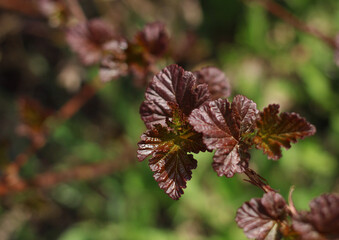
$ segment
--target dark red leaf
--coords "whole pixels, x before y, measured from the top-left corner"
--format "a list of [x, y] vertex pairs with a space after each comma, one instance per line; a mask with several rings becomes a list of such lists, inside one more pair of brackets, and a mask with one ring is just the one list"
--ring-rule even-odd
[[136, 38], [136, 42], [143, 47], [146, 51], [152, 55], [157, 57], [161, 57], [167, 50], [169, 42], [169, 38], [167, 33], [165, 29], [165, 25], [162, 23], [158, 22], [154, 22], [154, 23], [147, 24], [142, 31], [138, 32], [135, 38]]
[[276, 160], [281, 157], [281, 145], [287, 149], [291, 147], [290, 142], [295, 143], [298, 139], [302, 139], [307, 136], [313, 135], [316, 130], [314, 126], [306, 121], [307, 120], [294, 113], [282, 113], [278, 116], [279, 110], [279, 105], [275, 104], [270, 105], [261, 112], [260, 113], [260, 117], [257, 121], [256, 126], [257, 133], [253, 140], [257, 147], [255, 148], [262, 149], [264, 153], [268, 155], [268, 158]]
[[149, 156], [151, 156], [149, 163], [150, 168], [154, 173], [153, 177], [158, 183], [160, 188], [164, 190], [171, 198], [176, 200], [180, 198], [181, 194], [183, 194], [183, 188], [186, 188], [186, 181], [190, 180], [192, 175], [192, 169], [196, 169], [197, 163], [191, 154], [187, 154], [187, 151], [194, 149], [188, 139], [191, 134], [187, 135], [179, 135], [158, 124], [151, 130], [149, 130], [141, 136], [141, 140], [138, 144], [139, 148], [137, 153], [139, 161], [142, 161]]
[[248, 238], [254, 238], [258, 240], [273, 240], [277, 238], [280, 234], [279, 230], [280, 226], [280, 221], [284, 220], [287, 214], [286, 209], [286, 202], [280, 194], [273, 192], [269, 192], [264, 194], [263, 198], [254, 198], [247, 202], [246, 202], [238, 209], [236, 217], [236, 221], [239, 227], [243, 229], [245, 233]]
[[215, 100], [219, 98], [225, 98], [229, 97], [231, 92], [231, 88], [228, 80], [225, 75], [222, 71], [215, 67], [205, 67], [200, 70], [195, 72], [194, 73], [197, 78], [197, 83], [201, 84], [205, 83], [208, 84], [208, 88], [211, 95], [211, 100]]
[[177, 104], [182, 112], [187, 116], [191, 113], [193, 109], [197, 108], [208, 100], [210, 96], [206, 85], [197, 85], [196, 79], [192, 73], [185, 70], [177, 65], [173, 64], [165, 68], [161, 72], [154, 76], [147, 89], [145, 95], [146, 100], [142, 104], [140, 108], [140, 113], [143, 120], [148, 128], [152, 128], [153, 124], [160, 124], [166, 127], [166, 118], [171, 118], [172, 111], [168, 104], [169, 103], [173, 103]]
[[259, 111], [257, 110], [256, 103], [242, 95], [238, 95], [234, 97], [232, 104], [232, 111], [235, 116], [237, 116], [237, 122], [236, 120], [241, 135], [252, 132], [254, 130], [256, 119], [257, 121]]
[[106, 23], [99, 19], [95, 19], [87, 22], [77, 24], [73, 27], [68, 29], [66, 33], [66, 38], [71, 48], [75, 52], [79, 55], [80, 59], [85, 65], [89, 65], [97, 63], [101, 60], [105, 49], [105, 45], [111, 41], [116, 39], [116, 35], [110, 26]]
[[301, 239], [306, 240], [328, 240], [326, 239], [339, 240], [339, 195], [335, 194], [323, 194], [310, 202], [310, 212], [302, 212], [298, 215], [294, 217], [293, 222], [293, 228], [301, 235]]
[[209, 150], [216, 150], [214, 157], [213, 167], [219, 176], [224, 176], [231, 177], [236, 173], [240, 173], [244, 171], [244, 167], [247, 167], [250, 156], [248, 152], [249, 145], [242, 141], [242, 137], [253, 130], [253, 123], [257, 116], [256, 104], [252, 101], [243, 96], [239, 95], [234, 98], [232, 105], [226, 100], [219, 99], [203, 105], [198, 109], [193, 110], [189, 118], [189, 121], [196, 131], [203, 134], [203, 140]]

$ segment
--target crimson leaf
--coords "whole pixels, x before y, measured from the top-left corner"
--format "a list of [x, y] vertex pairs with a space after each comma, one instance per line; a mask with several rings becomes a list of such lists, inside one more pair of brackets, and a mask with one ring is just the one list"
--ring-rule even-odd
[[209, 96], [207, 85], [197, 85], [194, 75], [190, 72], [185, 71], [177, 65], [170, 65], [153, 78], [146, 92], [145, 96], [146, 100], [142, 104], [140, 110], [141, 116], [149, 130], [141, 136], [141, 140], [138, 144], [138, 158], [141, 161], [150, 156], [149, 164], [151, 169], [154, 173], [154, 178], [158, 183], [160, 188], [164, 190], [172, 199], [178, 199], [183, 193], [182, 189], [186, 187], [186, 181], [190, 179], [192, 174], [191, 170], [196, 168], [197, 163], [188, 152], [194, 152], [205, 151], [206, 147], [202, 141], [202, 134], [196, 132], [190, 124], [187, 118], [193, 109], [199, 106], [208, 100]]
[[197, 168], [197, 163], [191, 154], [186, 153], [190, 151], [195, 152], [200, 148], [197, 148], [195, 139], [198, 134], [193, 132], [188, 129], [171, 131], [166, 127], [161, 126], [160, 124], [156, 124], [152, 130], [149, 130], [141, 136], [141, 140], [138, 144], [139, 148], [137, 153], [139, 161], [142, 161], [149, 156], [152, 156], [149, 161], [149, 166], [154, 173], [153, 177], [158, 183], [160, 188], [164, 190], [168, 196], [175, 200], [179, 199], [183, 192], [183, 188], [186, 188], [186, 181], [192, 178], [192, 169]]
[[214, 157], [213, 167], [219, 176], [231, 177], [236, 173], [244, 172], [245, 168], [247, 167], [250, 156], [248, 152], [249, 146], [245, 141], [246, 135], [252, 133], [255, 120], [256, 120], [258, 111], [254, 102], [243, 96], [237, 95], [233, 100], [232, 104], [227, 100], [215, 100], [201, 106], [200, 108], [193, 110], [189, 118], [189, 121], [196, 131], [203, 134], [203, 140], [209, 150], [216, 150]]
[[103, 55], [104, 49], [104, 45], [112, 40], [114, 40], [115, 36], [114, 32], [108, 24], [99, 19], [94, 19], [89, 21], [78, 24], [68, 29], [66, 33], [66, 38], [72, 50], [78, 54], [83, 64], [87, 65], [91, 65], [99, 62]]
[[339, 195], [335, 194], [324, 194], [310, 201], [310, 212], [303, 212], [293, 218], [293, 228], [301, 235], [301, 239], [306, 240], [324, 240], [328, 239], [339, 240]]
[[205, 67], [200, 70], [195, 72], [194, 73], [197, 78], [198, 83], [201, 84], [205, 83], [208, 84], [208, 88], [210, 93], [213, 100], [220, 98], [228, 98], [231, 92], [231, 88], [228, 80], [225, 75], [222, 71], [215, 67]]
[[209, 100], [209, 93], [206, 84], [197, 85], [195, 76], [190, 72], [185, 70], [177, 65], [173, 64], [165, 68], [161, 72], [154, 76], [147, 89], [145, 95], [146, 100], [141, 104], [140, 111], [141, 117], [147, 128], [151, 129], [154, 124], [160, 124], [166, 127], [166, 119], [171, 118], [172, 111], [168, 104], [169, 103], [173, 103], [177, 105], [185, 116], [189, 116], [193, 109], [198, 107]]
[[164, 24], [159, 22], [155, 22], [153, 23], [147, 24], [142, 31], [138, 32], [135, 38], [137, 43], [143, 47], [147, 52], [156, 57], [161, 57], [167, 50], [169, 42], [169, 38], [165, 28]]
[[255, 148], [262, 149], [264, 153], [268, 155], [268, 158], [276, 160], [282, 156], [281, 151], [281, 145], [287, 149], [291, 148], [290, 142], [295, 143], [298, 139], [302, 139], [307, 136], [313, 135], [316, 130], [314, 126], [301, 117], [296, 113], [282, 113], [278, 116], [279, 110], [279, 105], [273, 104], [267, 107], [261, 112], [259, 117], [256, 123], [256, 129], [257, 133], [253, 140], [257, 147]]
[[286, 208], [287, 206], [285, 201], [281, 195], [272, 191], [264, 194], [263, 198], [254, 198], [247, 202], [246, 202], [238, 209], [236, 217], [236, 221], [239, 227], [243, 229], [245, 233], [248, 238], [254, 238], [258, 240], [273, 240], [277, 238], [280, 234], [279, 230], [281, 221], [282, 221], [286, 218], [287, 214]]

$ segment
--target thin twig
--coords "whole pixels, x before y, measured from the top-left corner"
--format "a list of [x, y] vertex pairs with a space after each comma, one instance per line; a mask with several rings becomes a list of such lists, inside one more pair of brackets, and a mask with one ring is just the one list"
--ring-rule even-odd
[[0, 183], [0, 196], [12, 194], [25, 191], [31, 189], [49, 189], [61, 183], [72, 182], [70, 181], [88, 180], [107, 175], [111, 174], [124, 168], [131, 165], [135, 158], [134, 154], [135, 150], [131, 150], [131, 146], [127, 146], [125, 151], [118, 157], [113, 160], [105, 160], [98, 163], [92, 164], [87, 164], [81, 165], [59, 172], [46, 172], [38, 175], [32, 179], [28, 180], [24, 180], [16, 185], [9, 185], [6, 183]]
[[73, 116], [76, 112], [78, 112], [81, 107], [90, 99], [94, 96], [98, 89], [94, 87], [91, 85], [85, 84], [87, 85], [84, 85], [80, 92], [79, 92], [61, 107], [57, 114], [57, 118], [64, 121], [68, 119]]
[[317, 38], [324, 42], [325, 43], [330, 47], [334, 49], [336, 48], [336, 44], [334, 38], [327, 36], [320, 31], [314, 27], [310, 26], [303, 22], [280, 5], [277, 3], [271, 0], [244, 0], [247, 1], [251, 1], [256, 2], [274, 15], [280, 18], [286, 22], [290, 24], [296, 28]]
[[[81, 90], [64, 104], [56, 114], [49, 117], [45, 122], [51, 121], [52, 120], [56, 121], [60, 124], [73, 116], [86, 102], [93, 97], [100, 87], [95, 88], [91, 85], [85, 84]], [[12, 163], [7, 166], [4, 176], [2, 180], [6, 182], [10, 185], [16, 184], [17, 185], [20, 180], [18, 173], [19, 169], [27, 162], [30, 157], [34, 155], [37, 151], [45, 146], [46, 140], [44, 143], [36, 147], [32, 141], [30, 146], [26, 148], [26, 150], [18, 155], [17, 156]]]

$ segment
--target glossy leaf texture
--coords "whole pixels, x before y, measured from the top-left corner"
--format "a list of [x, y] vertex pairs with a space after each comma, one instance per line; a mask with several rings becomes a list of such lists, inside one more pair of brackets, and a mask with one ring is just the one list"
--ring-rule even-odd
[[140, 110], [141, 116], [147, 127], [148, 131], [142, 135], [141, 140], [138, 144], [138, 158], [141, 161], [150, 156], [149, 164], [151, 169], [154, 173], [154, 177], [160, 186], [172, 199], [179, 199], [186, 185], [186, 181], [190, 179], [192, 174], [191, 170], [197, 167], [197, 162], [189, 152], [197, 153], [200, 151], [205, 151], [206, 147], [202, 140], [202, 134], [195, 131], [188, 121], [188, 117], [193, 109], [208, 101], [209, 97], [209, 93], [206, 85], [197, 85], [196, 80], [193, 74], [176, 65], [170, 65], [157, 74], [150, 83], [146, 91], [145, 96], [146, 100], [142, 104]]
[[193, 109], [197, 108], [208, 101], [210, 97], [210, 95], [206, 84], [197, 84], [195, 76], [190, 72], [185, 70], [177, 65], [173, 64], [164, 69], [153, 78], [148, 87], [145, 94], [145, 99], [140, 108], [141, 117], [147, 128], [151, 129], [153, 125], [160, 124], [166, 127], [166, 119], [172, 119], [172, 111], [168, 103], [176, 104], [185, 116], [189, 116]]
[[236, 221], [239, 227], [243, 229], [247, 237], [252, 239], [263, 240], [269, 240], [280, 239], [279, 236], [281, 235], [279, 229], [282, 221], [286, 218], [287, 214], [287, 206], [285, 201], [281, 195], [272, 191], [264, 194], [263, 198], [254, 198], [249, 201], [244, 203], [238, 210], [236, 216]]
[[216, 150], [213, 160], [213, 167], [219, 176], [231, 177], [236, 173], [244, 172], [245, 168], [247, 167], [250, 156], [248, 152], [249, 146], [244, 140], [246, 139], [246, 135], [251, 133], [254, 128], [254, 123], [258, 115], [258, 111], [254, 102], [241, 95], [237, 95], [233, 100], [232, 104], [226, 99], [219, 99], [203, 105], [200, 108], [193, 110], [189, 118], [189, 121], [196, 131], [203, 134], [203, 140], [209, 150]]
[[313, 135], [316, 131], [315, 127], [297, 114], [298, 113], [288, 113], [284, 112], [279, 114], [279, 105], [273, 104], [267, 107], [261, 112], [259, 117], [256, 123], [256, 129], [257, 133], [253, 140], [257, 148], [263, 150], [264, 153], [268, 155], [268, 158], [276, 160], [282, 156], [281, 151], [281, 147], [285, 147], [288, 150], [291, 146], [290, 142], [296, 143], [298, 139], [302, 139], [308, 136]]
[[324, 194], [310, 201], [310, 212], [301, 212], [300, 214], [293, 218], [293, 226], [294, 230], [300, 234], [302, 240], [339, 240], [339, 194]]
[[200, 70], [195, 72], [194, 73], [197, 79], [197, 82], [200, 84], [206, 83], [208, 86], [209, 91], [211, 95], [211, 100], [215, 100], [219, 98], [225, 98], [229, 97], [231, 93], [231, 89], [229, 81], [223, 72], [219, 69], [215, 67], [205, 67]]
[[142, 31], [138, 32], [135, 37], [135, 39], [136, 43], [143, 47], [145, 51], [152, 55], [156, 57], [161, 57], [167, 51], [169, 43], [169, 37], [166, 31], [165, 26], [163, 23], [157, 22], [152, 22], [154, 23], [147, 24]]
[[139, 161], [142, 161], [150, 155], [149, 166], [154, 173], [153, 177], [158, 183], [160, 188], [163, 189], [168, 196], [175, 200], [179, 199], [183, 193], [183, 188], [186, 188], [186, 181], [190, 180], [192, 175], [192, 169], [197, 168], [197, 162], [191, 154], [187, 154], [187, 152], [196, 152], [200, 151], [199, 147], [195, 141], [198, 134], [188, 130], [187, 128], [181, 131], [171, 130], [158, 124], [151, 130], [149, 130], [141, 136], [141, 140], [138, 144], [138, 152], [137, 152]]
[[95, 64], [99, 62], [103, 56], [104, 52], [104, 46], [111, 41], [116, 39], [115, 33], [111, 27], [105, 22], [99, 19], [94, 19], [86, 22], [80, 23], [68, 29], [66, 33], [66, 38], [72, 50], [78, 54], [80, 59], [84, 65], [90, 65]]

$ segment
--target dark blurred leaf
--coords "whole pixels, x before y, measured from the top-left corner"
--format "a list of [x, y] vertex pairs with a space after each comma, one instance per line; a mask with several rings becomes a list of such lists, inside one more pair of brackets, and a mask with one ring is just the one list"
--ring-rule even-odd
[[141, 87], [146, 85], [148, 81], [147, 80], [154, 66], [155, 60], [163, 55], [167, 49], [168, 41], [168, 36], [165, 30], [164, 24], [158, 23], [152, 23], [147, 25], [144, 29], [137, 34], [134, 42], [128, 42], [122, 39], [114, 41], [110, 41], [109, 44], [105, 44], [104, 49], [108, 56], [105, 57], [101, 63], [100, 75], [103, 81], [108, 81], [127, 74], [129, 71], [133, 76], [134, 85]]
[[189, 118], [190, 122], [196, 131], [203, 134], [203, 140], [209, 150], [216, 150], [214, 157], [213, 167], [220, 177], [221, 176], [231, 177], [236, 173], [241, 173], [248, 164], [250, 157], [248, 150], [249, 146], [241, 139], [245, 134], [249, 133], [253, 130], [254, 122], [257, 116], [256, 104], [252, 101], [243, 96], [239, 95], [234, 98], [232, 105], [226, 100], [219, 99], [208, 103], [193, 111]]
[[58, 26], [61, 24], [66, 23], [71, 14], [67, 6], [64, 1], [60, 0], [37, 0], [37, 5], [41, 13], [50, 20], [50, 24], [51, 22], [54, 26]]
[[192, 73], [185, 70], [177, 65], [173, 64], [164, 69], [153, 78], [148, 87], [145, 94], [145, 99], [140, 108], [140, 112], [142, 119], [148, 128], [150, 128], [155, 124], [160, 124], [166, 127], [166, 118], [171, 118], [172, 111], [168, 104], [169, 103], [176, 103], [185, 116], [189, 116], [193, 109], [197, 108], [208, 100], [210, 96], [206, 85], [202, 84], [197, 86], [196, 79]]
[[263, 198], [254, 198], [247, 202], [246, 202], [238, 209], [236, 217], [236, 221], [239, 227], [243, 229], [247, 237], [252, 239], [253, 238], [260, 240], [269, 240], [280, 239], [279, 227], [279, 222], [285, 218], [287, 213], [286, 209], [287, 206], [285, 201], [281, 195], [272, 191], [264, 194]]
[[[86, 65], [91, 65], [99, 62], [101, 59], [105, 49], [107, 52], [107, 45], [110, 46], [110, 41], [118, 39], [117, 38], [112, 28], [106, 23], [99, 19], [94, 19], [87, 22], [80, 23], [68, 29], [66, 33], [66, 38], [71, 48], [75, 52], [79, 55], [81, 61]], [[116, 46], [114, 50], [118, 49]]]
[[129, 72], [133, 75], [133, 80], [136, 86], [145, 86], [147, 83], [147, 78], [151, 71], [152, 65], [154, 61], [149, 58], [147, 58], [145, 50], [140, 45], [133, 43], [129, 43], [127, 48], [126, 51], [126, 64], [127, 62], [129, 68]]
[[166, 31], [165, 26], [163, 23], [158, 22], [154, 22], [146, 25], [143, 30], [137, 33], [135, 38], [137, 43], [143, 47], [147, 52], [156, 57], [161, 57], [167, 50], [169, 43], [169, 37]]
[[154, 173], [153, 177], [158, 183], [160, 188], [164, 190], [171, 198], [176, 200], [180, 198], [181, 194], [183, 194], [183, 188], [186, 188], [186, 181], [191, 179], [192, 172], [191, 170], [196, 168], [197, 163], [191, 154], [187, 154], [191, 147], [186, 135], [178, 135], [157, 123], [152, 130], [149, 130], [141, 136], [141, 140], [138, 144], [139, 148], [138, 151], [138, 159], [141, 161], [151, 155], [152, 156], [149, 162], [149, 166]]
[[10, 157], [9, 150], [10, 144], [9, 140], [5, 139], [1, 139], [0, 142], [0, 169], [2, 172], [5, 168], [10, 162]]
[[212, 100], [215, 100], [219, 98], [225, 98], [229, 97], [231, 92], [231, 88], [228, 80], [225, 75], [222, 71], [215, 67], [205, 67], [200, 70], [195, 72], [194, 73], [197, 78], [197, 83], [201, 84], [205, 83], [208, 84], [208, 88], [211, 95]]
[[305, 137], [310, 136], [314, 134], [316, 130], [314, 126], [301, 117], [296, 113], [281, 113], [278, 117], [279, 109], [279, 105], [275, 104], [271, 104], [260, 113], [260, 117], [257, 121], [256, 126], [257, 133], [253, 140], [257, 147], [255, 148], [262, 149], [264, 153], [268, 155], [268, 158], [276, 160], [281, 157], [281, 145], [287, 149], [291, 147], [290, 142], [295, 143], [298, 139], [302, 139]]
[[310, 201], [310, 212], [302, 212], [297, 216], [293, 220], [293, 228], [301, 235], [301, 239], [306, 240], [339, 240], [339, 195], [335, 194], [324, 194]]
[[29, 126], [31, 128], [37, 131], [39, 131], [47, 117], [51, 115], [52, 111], [50, 110], [45, 109], [39, 102], [31, 98], [25, 97], [21, 97], [18, 102], [19, 108], [19, 114], [22, 122]]
[[339, 67], [339, 33], [336, 37], [336, 48], [334, 54], [334, 60], [337, 66]]
[[44, 142], [45, 134], [47, 133], [47, 129], [44, 124], [46, 119], [52, 114], [52, 111], [43, 107], [39, 102], [31, 98], [25, 97], [21, 97], [18, 102], [19, 112], [21, 123], [17, 128], [17, 133], [23, 136], [28, 136], [32, 140], [34, 144], [39, 145]]

